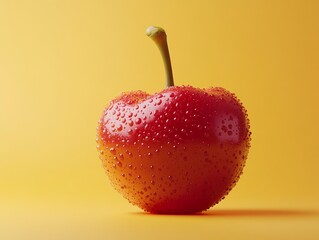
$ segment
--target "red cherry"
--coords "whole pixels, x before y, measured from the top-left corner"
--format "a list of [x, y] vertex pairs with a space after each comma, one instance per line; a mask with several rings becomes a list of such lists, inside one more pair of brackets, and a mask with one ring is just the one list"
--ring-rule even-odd
[[[105, 109], [99, 122], [97, 133], [101, 160], [108, 176], [115, 189], [116, 189], [133, 204], [151, 213], [168, 213], [181, 214], [199, 212], [207, 209], [221, 200], [234, 186], [242, 173], [250, 145], [250, 138], [249, 123], [246, 111], [235, 95], [222, 88], [216, 88], [200, 89], [189, 86], [175, 87], [171, 86], [153, 95], [140, 91], [125, 93], [110, 102], [109, 106]], [[165, 32], [159, 28], [151, 28], [152, 34], [155, 34], [155, 42], [165, 46], [162, 52], [164, 60], [169, 58], [167, 45]], [[165, 67], [169, 85], [173, 83], [171, 68]]]

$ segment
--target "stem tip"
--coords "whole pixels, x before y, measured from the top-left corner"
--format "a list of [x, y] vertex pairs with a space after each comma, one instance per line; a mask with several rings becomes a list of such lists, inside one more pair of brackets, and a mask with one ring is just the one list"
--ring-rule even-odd
[[151, 26], [146, 29], [146, 35], [150, 37], [155, 43], [158, 47], [161, 53], [164, 65], [166, 76], [166, 86], [169, 87], [174, 86], [174, 83], [172, 70], [170, 57], [168, 47], [167, 41], [167, 37], [164, 29], [160, 27]]

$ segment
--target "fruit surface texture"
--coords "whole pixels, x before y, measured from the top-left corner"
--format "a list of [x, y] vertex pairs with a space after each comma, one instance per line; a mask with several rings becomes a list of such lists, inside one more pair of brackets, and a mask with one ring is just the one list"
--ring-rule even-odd
[[126, 93], [111, 102], [109, 106], [104, 110], [98, 126], [98, 142], [101, 160], [109, 178], [115, 188], [120, 192], [132, 203], [149, 212], [156, 213], [188, 213], [199, 212], [207, 209], [218, 202], [232, 189], [242, 172], [248, 154], [250, 139], [249, 124], [246, 111], [236, 97], [231, 93], [222, 88], [211, 88], [202, 90], [187, 86], [182, 87], [170, 87], [159, 93], [151, 96], [143, 92], [136, 92]]

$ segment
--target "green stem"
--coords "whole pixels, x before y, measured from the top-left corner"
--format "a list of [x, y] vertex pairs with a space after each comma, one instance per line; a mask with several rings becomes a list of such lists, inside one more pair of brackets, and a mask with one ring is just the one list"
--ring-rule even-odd
[[171, 62], [169, 53], [167, 41], [167, 37], [165, 32], [163, 28], [157, 27], [152, 26], [148, 28], [147, 27], [146, 33], [150, 38], [154, 40], [155, 43], [158, 47], [162, 56], [162, 57], [164, 64], [166, 79], [166, 83], [167, 87], [174, 86], [174, 82], [173, 77]]

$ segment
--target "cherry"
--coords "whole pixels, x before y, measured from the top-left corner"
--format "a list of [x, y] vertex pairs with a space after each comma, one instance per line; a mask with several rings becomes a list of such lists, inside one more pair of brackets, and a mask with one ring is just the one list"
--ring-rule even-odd
[[242, 173], [250, 146], [250, 134], [248, 117], [245, 108], [234, 94], [220, 87], [201, 89], [188, 86], [174, 86], [173, 77], [165, 31], [161, 28], [155, 27], [149, 27], [146, 34], [153, 39], [159, 48], [163, 58], [166, 74], [167, 88], [160, 92], [150, 95], [142, 91], [134, 91], [126, 93], [112, 100], [104, 110], [100, 119], [97, 130], [97, 136], [98, 148], [103, 165], [112, 184], [127, 199], [133, 204], [151, 213], [182, 214], [200, 212], [209, 208], [224, 198], [235, 185]]

